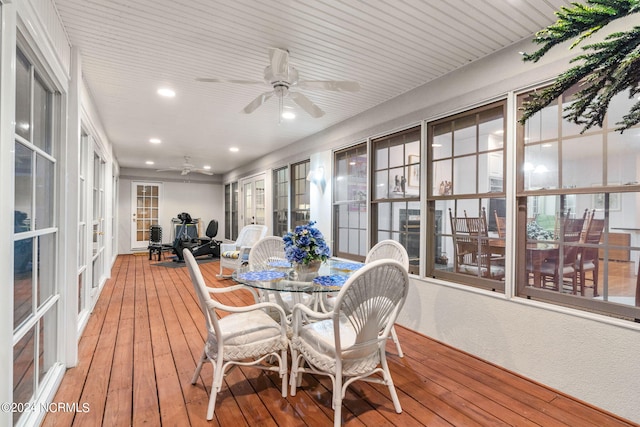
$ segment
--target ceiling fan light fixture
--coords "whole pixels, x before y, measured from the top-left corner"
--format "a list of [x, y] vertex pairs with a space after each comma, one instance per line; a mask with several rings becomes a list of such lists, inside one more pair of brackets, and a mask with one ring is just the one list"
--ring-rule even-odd
[[161, 96], [171, 98], [175, 97], [176, 94], [175, 91], [169, 88], [159, 88], [157, 91], [157, 93]]

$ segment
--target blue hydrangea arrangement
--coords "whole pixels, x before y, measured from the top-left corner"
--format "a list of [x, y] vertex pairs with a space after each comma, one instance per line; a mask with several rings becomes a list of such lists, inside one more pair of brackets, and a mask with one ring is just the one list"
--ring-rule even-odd
[[554, 233], [541, 227], [537, 222], [533, 221], [528, 223], [527, 224], [527, 235], [528, 239], [533, 240], [554, 240]]
[[285, 244], [285, 254], [288, 260], [292, 263], [302, 264], [306, 265], [314, 261], [324, 261], [330, 257], [330, 250], [325, 241], [324, 237], [320, 231], [314, 227], [316, 221], [311, 221], [306, 225], [296, 226], [294, 230], [286, 233], [283, 237]]

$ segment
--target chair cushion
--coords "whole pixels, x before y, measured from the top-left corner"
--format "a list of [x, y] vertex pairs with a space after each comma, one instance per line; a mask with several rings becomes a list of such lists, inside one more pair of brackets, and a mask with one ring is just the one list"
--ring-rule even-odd
[[[334, 342], [333, 325], [333, 320], [325, 320], [308, 324], [301, 328], [298, 336], [293, 338], [292, 345], [302, 353], [309, 362], [321, 369], [329, 371], [335, 371], [336, 353]], [[340, 322], [340, 329], [341, 345], [343, 353], [343, 374], [356, 375], [368, 372], [375, 368], [379, 362], [379, 353], [376, 348], [378, 344], [374, 341], [366, 344], [360, 348], [353, 347], [356, 340], [356, 332], [348, 319], [342, 318]]]
[[238, 259], [240, 254], [240, 251], [235, 250], [233, 251], [225, 251], [221, 253], [221, 256], [225, 258], [234, 259]]
[[[226, 360], [233, 359], [254, 357], [287, 347], [287, 339], [282, 340], [280, 324], [262, 310], [254, 310], [246, 313], [232, 313], [219, 320], [219, 325], [222, 332], [225, 347], [224, 354]], [[206, 352], [213, 359], [217, 353], [217, 338], [211, 331], [206, 346]]]
[[[313, 296], [309, 294], [305, 293], [298, 293], [295, 295], [291, 292], [278, 292], [282, 302], [287, 306], [282, 308], [284, 308], [286, 312], [290, 312], [296, 303], [302, 303], [303, 305], [310, 306], [313, 301]], [[272, 293], [267, 293], [266, 295], [268, 302], [278, 303], [276, 296]]]
[[[471, 274], [474, 275], [478, 275], [478, 271], [479, 267], [475, 265], [462, 264], [458, 266], [458, 271], [461, 273]], [[500, 266], [490, 266], [490, 278], [503, 278], [505, 274], [505, 268]], [[481, 267], [480, 272], [483, 277], [487, 274], [487, 267]]]

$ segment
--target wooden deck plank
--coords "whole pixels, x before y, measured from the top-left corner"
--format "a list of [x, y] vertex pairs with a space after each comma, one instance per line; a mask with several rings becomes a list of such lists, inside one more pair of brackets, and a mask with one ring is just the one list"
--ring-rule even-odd
[[153, 282], [145, 283], [144, 274], [144, 266], [140, 265], [143, 257], [137, 257], [135, 277], [135, 302], [136, 310], [134, 320], [134, 349], [133, 356], [135, 361], [133, 375], [133, 407], [132, 426], [149, 425], [161, 425], [157, 386], [155, 378], [155, 369], [153, 357], [153, 349], [151, 339], [151, 324], [157, 320], [149, 318], [148, 295], [156, 292], [151, 286]]
[[[212, 368], [207, 362], [196, 385], [189, 383], [206, 339], [205, 323], [186, 268], [157, 266], [145, 257], [119, 256], [113, 269], [113, 277], [105, 286], [79, 343], [80, 360], [77, 367], [68, 370], [53, 401], [90, 403], [90, 412], [77, 414], [61, 412], [47, 414], [43, 425], [59, 427], [94, 425], [214, 426], [233, 427], [264, 425], [321, 427], [332, 425], [331, 384], [329, 378], [305, 375], [296, 396], [281, 397], [281, 382], [277, 374], [249, 368], [237, 368], [229, 373], [218, 396], [214, 420], [205, 420], [211, 385]], [[394, 343], [389, 344], [388, 361], [403, 409], [401, 414], [396, 415], [386, 387], [382, 385], [357, 382], [348, 389], [343, 408], [343, 421], [345, 426], [394, 425], [403, 426], [566, 425], [630, 426], [634, 424], [404, 328], [397, 327], [406, 358], [398, 359]], [[207, 262], [200, 266], [209, 287], [226, 287], [234, 285], [233, 280], [218, 280], [219, 262]], [[220, 302], [232, 305], [253, 303], [250, 292], [235, 292], [220, 296]]]
[[[100, 335], [105, 318], [105, 314], [117, 283], [125, 283], [128, 263], [131, 259], [118, 259], [113, 271], [113, 286], [105, 286], [99, 299], [94, 308], [93, 314], [89, 318], [82, 337], [78, 344], [78, 365], [67, 370], [56, 395], [56, 402], [75, 403], [80, 403], [83, 389], [87, 376]], [[56, 417], [45, 417], [42, 425], [45, 427], [66, 426], [72, 425], [76, 412], [59, 412]]]

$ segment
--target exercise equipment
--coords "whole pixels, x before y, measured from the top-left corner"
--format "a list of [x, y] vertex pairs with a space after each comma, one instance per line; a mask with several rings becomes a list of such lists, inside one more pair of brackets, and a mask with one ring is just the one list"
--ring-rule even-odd
[[162, 243], [162, 227], [158, 225], [152, 225], [150, 228], [150, 235], [148, 248], [149, 252], [149, 260], [153, 259], [153, 253], [157, 254], [158, 261], [161, 261], [163, 252], [173, 251], [173, 244], [168, 244]]
[[176, 257], [174, 259], [175, 262], [184, 262], [183, 250], [187, 249], [196, 257], [207, 255], [211, 255], [212, 257], [219, 256], [219, 249], [220, 241], [215, 240], [218, 230], [218, 220], [210, 220], [205, 233], [207, 235], [202, 237], [197, 236], [197, 228], [189, 213], [183, 212], [177, 216], [181, 223], [178, 228], [173, 244], [173, 251]]
[[197, 238], [198, 244], [190, 249], [195, 258], [196, 257], [206, 255], [210, 255], [213, 257], [220, 257], [220, 241], [215, 240], [218, 230], [218, 221], [214, 219], [210, 221], [205, 232], [205, 236], [199, 237]]

